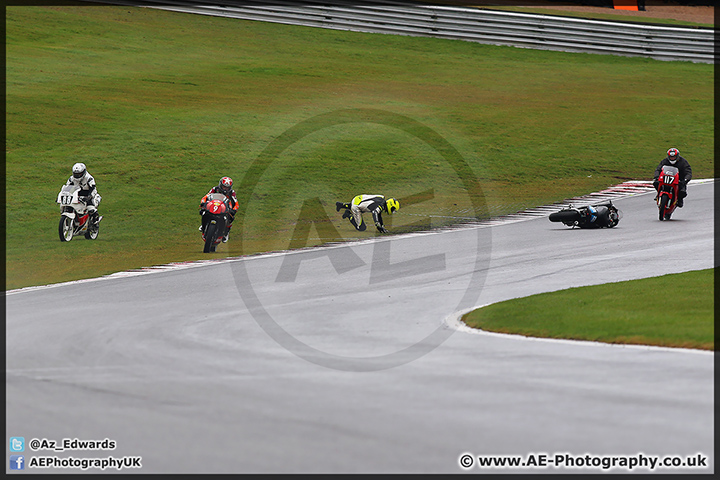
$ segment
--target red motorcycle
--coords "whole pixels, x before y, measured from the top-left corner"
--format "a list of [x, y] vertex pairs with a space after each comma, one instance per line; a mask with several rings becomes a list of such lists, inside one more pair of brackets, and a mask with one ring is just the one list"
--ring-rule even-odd
[[204, 244], [203, 253], [215, 252], [217, 245], [221, 243], [223, 238], [227, 232], [227, 226], [229, 222], [230, 209], [229, 200], [225, 195], [218, 193], [212, 193], [207, 196], [206, 203], [201, 204], [202, 226], [202, 237]]
[[661, 174], [658, 178], [658, 193], [655, 199], [657, 203], [659, 211], [659, 220], [669, 220], [676, 208], [678, 200], [680, 176], [678, 168], [668, 165], [664, 165]]

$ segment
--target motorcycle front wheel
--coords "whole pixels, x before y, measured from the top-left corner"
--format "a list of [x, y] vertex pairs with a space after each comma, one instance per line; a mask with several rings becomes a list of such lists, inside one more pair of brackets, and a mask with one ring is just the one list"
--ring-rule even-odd
[[205, 253], [209, 253], [214, 251], [214, 242], [216, 237], [217, 231], [217, 224], [211, 223], [206, 227], [205, 238], [205, 242], [203, 252]]
[[659, 201], [658, 207], [659, 211], [659, 221], [665, 220], [669, 220], [671, 216], [666, 213], [670, 199], [667, 195], [662, 195]]
[[60, 219], [59, 226], [59, 237], [61, 242], [67, 242], [71, 240], [73, 236], [73, 223], [72, 219], [67, 216], [62, 215]]

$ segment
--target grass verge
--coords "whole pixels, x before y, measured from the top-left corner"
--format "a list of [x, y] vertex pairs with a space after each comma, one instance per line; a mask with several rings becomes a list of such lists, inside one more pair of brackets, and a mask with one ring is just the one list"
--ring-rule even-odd
[[482, 307], [463, 316], [463, 320], [468, 326], [488, 331], [536, 337], [572, 339], [624, 344], [636, 344], [714, 350], [714, 268], [645, 279], [569, 289], [510, 300]]

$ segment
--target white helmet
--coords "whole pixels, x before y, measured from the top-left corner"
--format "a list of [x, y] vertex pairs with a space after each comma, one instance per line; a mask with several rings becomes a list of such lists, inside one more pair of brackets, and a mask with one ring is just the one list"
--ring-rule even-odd
[[86, 167], [84, 163], [75, 163], [72, 168], [73, 177], [78, 180], [82, 178], [86, 173]]
[[679, 157], [679, 152], [677, 148], [670, 148], [667, 152], [668, 159], [670, 163], [674, 165]]

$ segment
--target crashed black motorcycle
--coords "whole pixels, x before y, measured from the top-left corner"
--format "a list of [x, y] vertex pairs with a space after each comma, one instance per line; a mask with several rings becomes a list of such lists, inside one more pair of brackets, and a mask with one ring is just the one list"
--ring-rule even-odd
[[552, 222], [560, 222], [569, 227], [588, 228], [614, 228], [622, 217], [622, 213], [610, 200], [593, 205], [576, 207], [572, 204], [557, 212], [550, 214], [549, 219]]

